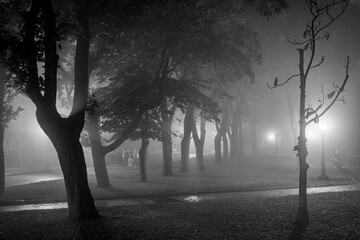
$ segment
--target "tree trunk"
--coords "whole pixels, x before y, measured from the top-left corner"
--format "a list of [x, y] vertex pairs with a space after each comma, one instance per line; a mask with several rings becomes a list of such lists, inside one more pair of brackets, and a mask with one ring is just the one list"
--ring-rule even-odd
[[172, 126], [173, 118], [176, 110], [176, 106], [177, 105], [173, 104], [170, 110], [168, 104], [168, 99], [164, 99], [161, 107], [163, 112], [161, 114], [161, 133], [162, 137], [163, 157], [163, 175], [166, 176], [172, 176], [173, 172], [172, 171], [172, 136], [171, 138]]
[[4, 106], [4, 97], [5, 85], [6, 69], [2, 64], [0, 61], [0, 196], [4, 193], [5, 189], [5, 166], [4, 145], [4, 125], [3, 121], [4, 109], [3, 104]]
[[79, 141], [79, 134], [74, 130], [77, 128], [71, 119], [64, 119], [56, 112], [55, 114], [56, 109], [47, 109], [43, 106], [41, 109], [37, 108], [36, 115], [40, 126], [49, 137], [53, 144], [57, 152], [64, 178], [67, 196], [67, 200], [69, 212], [69, 217], [71, 220], [90, 219], [96, 219], [100, 217], [95, 206], [94, 201], [89, 188], [87, 178], [87, 172], [83, 150], [83, 149]]
[[298, 150], [300, 171], [299, 178], [299, 203], [298, 214], [296, 220], [296, 226], [303, 228], [309, 226], [309, 217], [307, 207], [307, 171], [309, 167], [306, 161], [307, 154], [306, 137], [305, 132], [306, 128], [305, 115], [306, 81], [304, 73], [304, 49], [298, 49], [300, 58], [300, 62], [299, 66], [300, 70], [300, 122], [300, 132]]
[[234, 111], [233, 114], [233, 120], [231, 124], [230, 123], [231, 130], [231, 135], [229, 130], [230, 148], [230, 157], [233, 161], [234, 160], [238, 159], [239, 155], [239, 114], [237, 111]]
[[227, 134], [225, 130], [223, 136], [222, 134], [223, 144], [223, 159], [224, 161], [228, 161], [229, 157], [228, 143]]
[[78, 138], [72, 133], [70, 129], [64, 129], [62, 133], [53, 141], [55, 148], [57, 151], [64, 178], [67, 196], [67, 200], [69, 212], [69, 217], [71, 220], [88, 219], [96, 219], [100, 217], [95, 206], [94, 201], [89, 188], [87, 178], [87, 173], [83, 150]]
[[188, 105], [184, 121], [184, 135], [182, 140], [181, 141], [181, 171], [185, 172], [190, 170], [189, 165], [189, 151], [190, 147], [191, 135], [193, 127], [192, 127], [194, 120], [194, 113], [195, 107], [192, 105]]
[[162, 120], [162, 138], [163, 158], [163, 175], [166, 176], [171, 176], [172, 174], [172, 143], [171, 130], [171, 126], [172, 122], [170, 118], [167, 118]]
[[[40, 126], [51, 140], [57, 152], [64, 178], [67, 196], [69, 214], [70, 220], [91, 219], [100, 217], [95, 206], [88, 184], [85, 160], [83, 150], [79, 140], [80, 134], [84, 125], [84, 117], [87, 101], [88, 85], [89, 81], [88, 74], [88, 57], [90, 41], [89, 20], [86, 9], [79, 8], [77, 12], [78, 28], [78, 32], [75, 57], [75, 82], [74, 103], [70, 116], [66, 119], [62, 118], [57, 111], [56, 106], [57, 80], [57, 74], [58, 64], [56, 22], [51, 1], [33, 1], [27, 16], [24, 26], [25, 33], [23, 47], [28, 54], [26, 56], [27, 70], [27, 84], [25, 90], [27, 95], [36, 104], [36, 116]], [[39, 83], [35, 43], [34, 41], [35, 31], [41, 7], [43, 9], [41, 16], [44, 18], [44, 44], [45, 54], [44, 89], [40, 88]]]
[[106, 164], [106, 155], [107, 153], [101, 143], [101, 137], [99, 131], [98, 117], [94, 114], [88, 114], [88, 123], [86, 124], [86, 128], [90, 137], [91, 149], [95, 174], [97, 182], [97, 186], [101, 188], [107, 188], [111, 187], [111, 186], [108, 175]]
[[147, 148], [149, 144], [149, 140], [145, 137], [142, 138], [141, 147], [139, 151], [140, 167], [141, 182], [147, 182], [146, 164], [146, 154]]
[[106, 163], [106, 153], [97, 144], [92, 142], [91, 144], [91, 148], [93, 161], [95, 174], [97, 182], [97, 186], [101, 188], [110, 188], [111, 186], [108, 175]]
[[252, 144], [252, 154], [257, 154], [257, 137], [256, 124], [253, 120], [251, 123], [251, 128]]
[[215, 157], [215, 162], [218, 163], [222, 163], [221, 145], [221, 136], [219, 132], [218, 132], [215, 137], [214, 141]]
[[223, 116], [219, 127], [219, 123], [215, 123], [216, 125], [215, 124], [217, 132], [217, 133], [214, 140], [215, 156], [215, 161], [216, 163], [220, 163], [222, 162], [221, 145], [221, 140], [224, 135], [226, 132], [228, 122], [228, 118], [227, 109], [223, 107]]
[[195, 119], [193, 121], [193, 128], [192, 132], [194, 144], [195, 144], [196, 152], [197, 165], [198, 169], [204, 169], [204, 158], [203, 151], [205, 139], [206, 130], [205, 129], [205, 119], [201, 118], [200, 123], [200, 139], [197, 130]]
[[243, 134], [243, 124], [242, 117], [239, 113], [239, 120], [238, 129], [239, 133], [238, 135], [239, 141], [238, 139], [239, 147], [239, 158], [243, 157], [245, 153], [244, 147]]

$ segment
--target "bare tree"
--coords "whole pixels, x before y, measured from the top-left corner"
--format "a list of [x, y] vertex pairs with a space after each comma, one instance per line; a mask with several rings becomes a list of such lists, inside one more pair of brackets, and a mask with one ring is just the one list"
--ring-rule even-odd
[[[349, 3], [349, 0], [334, 0], [327, 4], [323, 4], [316, 0], [306, 0], [307, 6], [311, 14], [311, 18], [303, 34], [304, 41], [292, 40], [288, 39], [289, 43], [298, 47], [299, 59], [299, 73], [292, 75], [284, 81], [280, 83], [276, 77], [273, 87], [268, 84], [268, 88], [274, 88], [285, 85], [289, 81], [298, 77], [300, 81], [300, 119], [299, 124], [300, 134], [298, 138], [298, 144], [294, 148], [299, 158], [300, 175], [299, 178], [299, 204], [297, 217], [295, 223], [295, 227], [301, 229], [306, 228], [309, 224], [309, 217], [307, 207], [307, 195], [306, 191], [307, 185], [307, 171], [309, 166], [306, 160], [308, 154], [305, 131], [307, 126], [313, 122], [318, 123], [320, 118], [332, 107], [335, 102], [339, 101], [343, 101], [343, 96], [340, 100], [340, 95], [343, 91], [349, 77], [348, 73], [349, 63], [349, 57], [347, 57], [345, 69], [345, 76], [341, 85], [337, 85], [333, 83], [334, 89], [331, 93], [327, 94], [326, 98], [323, 96], [316, 108], [310, 106], [306, 108], [306, 86], [308, 77], [311, 70], [320, 66], [324, 61], [324, 56], [317, 62], [315, 62], [317, 44], [321, 40], [329, 38], [329, 33], [325, 31], [327, 27], [339, 18], [344, 12]], [[310, 51], [308, 61], [305, 60], [305, 51]], [[326, 103], [326, 99], [331, 102]]]

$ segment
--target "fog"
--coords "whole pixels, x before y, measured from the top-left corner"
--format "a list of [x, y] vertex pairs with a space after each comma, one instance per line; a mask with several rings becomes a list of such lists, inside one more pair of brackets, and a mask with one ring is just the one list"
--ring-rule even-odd
[[[293, 96], [299, 97], [298, 78], [291, 81], [287, 86], [271, 89], [267, 88], [267, 83], [272, 83], [276, 77], [281, 81], [298, 72], [298, 56], [296, 47], [289, 43], [287, 39], [301, 38], [304, 26], [309, 16], [305, 5], [299, 1], [290, 1], [290, 7], [281, 14], [268, 20], [249, 12], [245, 20], [259, 34], [262, 47], [262, 64], [255, 67], [255, 83], [251, 86], [259, 91], [257, 98], [249, 101], [252, 117], [257, 123], [257, 141], [258, 152], [264, 154], [275, 154], [276, 147], [279, 155], [292, 156], [297, 154], [291, 150], [294, 146], [294, 138], [290, 128], [286, 92]], [[326, 153], [329, 157], [337, 151], [341, 151], [351, 154], [359, 154], [359, 93], [360, 89], [359, 76], [360, 33], [354, 23], [360, 23], [359, 7], [354, 0], [342, 17], [329, 28], [330, 37], [328, 41], [322, 41], [317, 50], [317, 57], [324, 56], [325, 60], [321, 66], [311, 71], [307, 88], [307, 105], [316, 106], [317, 102], [321, 97], [322, 86], [325, 93], [332, 92], [333, 84], [340, 85], [344, 78], [346, 57], [350, 56], [349, 80], [344, 95], [344, 102], [337, 102], [320, 120], [319, 124], [310, 124], [307, 129], [307, 133], [310, 158], [319, 158], [323, 132], [319, 129], [321, 124], [327, 124], [324, 134], [325, 138]], [[32, 167], [36, 164], [48, 167], [59, 167], [55, 150], [52, 144], [37, 123], [35, 115], [35, 107], [27, 97], [20, 95], [11, 104], [15, 107], [20, 106], [24, 109], [15, 120], [11, 121], [5, 132], [6, 165], [14, 167]], [[184, 115], [179, 110], [175, 115], [179, 121], [173, 121], [173, 130], [176, 135], [173, 140], [173, 154], [179, 159], [181, 137], [183, 133], [183, 123]], [[208, 122], [206, 128], [205, 155], [214, 155], [214, 138], [217, 133], [213, 122]], [[252, 150], [251, 143], [250, 121], [245, 117], [242, 125], [245, 154], [251, 154]], [[127, 140], [113, 155], [121, 154], [123, 149], [140, 148], [140, 142]], [[157, 141], [152, 141], [148, 150], [149, 154], [156, 153], [161, 153], [161, 143]], [[85, 152], [87, 164], [92, 165], [90, 150], [87, 146]], [[191, 143], [190, 152], [195, 153], [195, 146]], [[268, 136], [277, 134], [277, 145], [274, 138]], [[299, 98], [294, 104], [298, 108]], [[105, 137], [112, 133], [103, 133]]]

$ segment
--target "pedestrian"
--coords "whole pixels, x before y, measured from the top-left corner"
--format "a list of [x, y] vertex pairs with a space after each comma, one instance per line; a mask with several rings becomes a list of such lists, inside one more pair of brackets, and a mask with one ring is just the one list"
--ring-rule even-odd
[[133, 163], [134, 167], [138, 167], [139, 165], [139, 156], [137, 151], [135, 147], [133, 150], [132, 157], [133, 155]]
[[124, 149], [123, 152], [123, 158], [124, 164], [128, 165], [128, 160], [129, 156], [128, 151]]
[[133, 158], [132, 153], [129, 149], [127, 150], [128, 156], [128, 166], [133, 166]]

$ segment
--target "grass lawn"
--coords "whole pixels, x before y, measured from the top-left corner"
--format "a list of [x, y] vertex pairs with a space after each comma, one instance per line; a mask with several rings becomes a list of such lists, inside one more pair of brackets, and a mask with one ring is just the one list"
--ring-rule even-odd
[[[236, 162], [225, 162], [222, 164], [215, 164], [213, 158], [207, 158], [205, 164], [206, 170], [200, 170], [196, 169], [195, 159], [191, 159], [191, 172], [180, 172], [180, 161], [175, 158], [173, 165], [173, 176], [167, 177], [162, 176], [162, 162], [158, 159], [161, 157], [150, 156], [148, 160], [147, 174], [148, 176], [148, 182], [144, 183], [140, 181], [139, 169], [125, 166], [121, 166], [114, 164], [114, 160], [109, 159], [108, 166], [108, 171], [112, 188], [108, 189], [102, 189], [97, 187], [93, 167], [88, 167], [89, 179], [89, 184], [92, 192], [95, 199], [129, 198], [149, 196], [174, 195], [207, 192], [216, 192], [239, 191], [251, 189], [261, 189], [291, 187], [298, 187], [298, 170], [295, 159], [266, 156], [248, 157]], [[47, 181], [7, 188], [4, 195], [0, 199], [0, 204], [10, 203], [19, 200], [24, 200], [24, 203], [49, 202], [53, 202], [66, 201], [66, 196], [63, 179], [59, 180]], [[315, 163], [310, 165], [308, 173], [308, 186], [338, 185], [355, 183], [355, 179], [348, 174], [338, 170], [329, 163], [327, 165], [327, 173], [330, 178], [330, 181], [320, 181], [316, 179], [320, 174], [320, 164]]]
[[0, 213], [0, 239], [134, 239], [328, 239], [360, 239], [359, 225], [360, 199], [360, 192], [345, 192], [343, 193], [331, 193], [310, 195], [308, 204], [311, 221], [309, 226], [305, 232], [301, 233], [292, 232], [297, 203], [297, 196], [250, 199], [233, 199], [192, 203], [177, 202], [148, 205], [115, 207], [99, 209], [103, 219], [76, 223], [67, 222], [67, 210], [49, 210]]
[[[0, 213], [0, 239], [360, 239], [359, 227], [360, 219], [360, 192], [325, 193], [309, 195], [308, 203], [311, 222], [309, 228], [303, 233], [292, 233], [293, 224], [297, 208], [297, 196], [259, 198], [214, 200], [192, 203], [172, 201], [145, 205], [99, 208], [102, 219], [94, 221], [84, 221], [77, 223], [67, 222], [67, 209], [13, 212]], [[180, 172], [179, 160], [174, 160], [174, 176], [168, 177], [162, 176], [162, 162], [155, 157], [150, 157], [148, 163], [148, 183], [140, 182], [139, 169], [113, 164], [109, 161], [109, 176], [113, 187], [109, 189], [101, 189], [97, 187], [92, 168], [89, 168], [89, 184], [95, 199], [144, 197], [211, 192], [219, 192], [286, 187], [296, 187], [298, 180], [298, 170], [294, 159], [259, 156], [247, 158], [237, 162], [229, 162], [219, 165], [214, 163], [213, 159], [207, 159], [205, 170], [197, 170], [193, 161], [190, 172]], [[66, 201], [63, 179], [29, 184], [8, 188], [0, 200], [0, 204], [5, 205], [20, 199], [25, 200], [21, 203], [33, 203]], [[308, 186], [334, 185], [356, 183], [355, 179], [346, 172], [339, 171], [328, 163], [327, 170], [330, 181], [317, 181], [320, 171], [319, 164], [310, 164], [308, 175]]]

